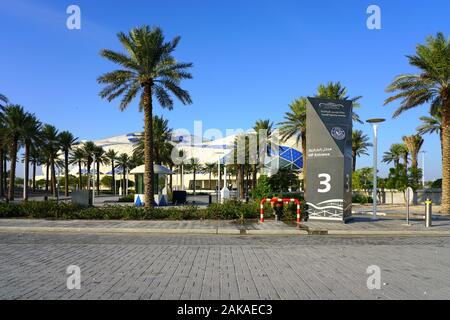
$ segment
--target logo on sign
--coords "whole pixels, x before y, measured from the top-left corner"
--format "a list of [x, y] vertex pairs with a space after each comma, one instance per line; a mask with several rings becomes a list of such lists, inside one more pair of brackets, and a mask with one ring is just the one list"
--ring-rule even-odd
[[331, 134], [334, 139], [339, 140], [344, 140], [346, 136], [345, 131], [340, 127], [333, 127], [331, 130]]
[[328, 103], [320, 103], [319, 106], [320, 107], [324, 109], [339, 110], [343, 109], [345, 107], [341, 104], [338, 104], [330, 102]]

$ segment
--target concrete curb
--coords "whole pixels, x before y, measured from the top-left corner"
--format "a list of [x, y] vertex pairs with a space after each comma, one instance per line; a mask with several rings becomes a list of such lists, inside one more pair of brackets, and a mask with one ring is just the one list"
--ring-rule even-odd
[[370, 236], [374, 235], [385, 236], [450, 236], [450, 231], [443, 231], [431, 230], [427, 231], [421, 230], [415, 230], [417, 231], [411, 230], [381, 230], [327, 230], [327, 235], [356, 235], [363, 236], [365, 235]]
[[278, 235], [327, 235], [350, 236], [450, 236], [450, 231], [428, 230], [430, 231], [419, 230], [415, 231], [411, 230], [320, 230], [300, 230], [296, 229], [284, 230], [258, 230], [217, 228], [193, 229], [185, 229], [163, 228], [159, 229], [153, 228], [106, 228], [84, 227], [79, 228], [75, 227], [26, 227], [4, 226], [0, 228], [0, 232], [37, 233], [86, 233], [109, 234], [181, 234], [204, 235]]
[[26, 227], [4, 226], [0, 228], [0, 232], [39, 233], [39, 232], [46, 233], [80, 233], [121, 234], [119, 233], [128, 234], [186, 234], [209, 235], [308, 235], [307, 231], [301, 230], [260, 230], [228, 229], [224, 228], [186, 229], [162, 228], [158, 229], [154, 228], [106, 228], [84, 227], [80, 228], [74, 227]]

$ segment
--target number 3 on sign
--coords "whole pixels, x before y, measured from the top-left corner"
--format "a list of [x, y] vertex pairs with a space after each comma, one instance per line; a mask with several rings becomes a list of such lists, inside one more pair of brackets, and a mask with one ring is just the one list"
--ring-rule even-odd
[[330, 191], [331, 190], [331, 186], [330, 181], [331, 183], [331, 177], [329, 174], [324, 173], [320, 174], [319, 173], [318, 177], [324, 180], [320, 181], [320, 185], [324, 187], [323, 188], [319, 188], [318, 191], [320, 193], [326, 193]]

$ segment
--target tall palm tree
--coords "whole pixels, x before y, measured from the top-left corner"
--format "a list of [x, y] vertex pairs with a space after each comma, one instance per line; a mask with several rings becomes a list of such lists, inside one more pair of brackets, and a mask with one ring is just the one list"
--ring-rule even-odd
[[[168, 125], [168, 120], [163, 118], [156, 115], [153, 118], [153, 124], [152, 128], [153, 132], [153, 140], [154, 138], [153, 146], [154, 162], [159, 165], [163, 164], [171, 164], [171, 154], [173, 146], [170, 142], [172, 131]], [[144, 159], [145, 144], [144, 140], [144, 133], [142, 133], [137, 136], [137, 140], [134, 144], [133, 153], [136, 157], [140, 159]]]
[[403, 143], [401, 143], [398, 148], [400, 155], [401, 158], [403, 158], [403, 161], [405, 169], [409, 168], [408, 167], [409, 157], [409, 150], [407, 146]]
[[91, 141], [87, 141], [83, 143], [82, 147], [83, 153], [84, 151], [85, 163], [86, 163], [88, 179], [89, 179], [91, 172], [91, 168], [93, 161], [93, 156], [97, 146], [96, 146], [94, 142]]
[[14, 196], [15, 176], [16, 170], [17, 154], [19, 147], [20, 140], [23, 136], [23, 125], [27, 120], [28, 114], [24, 110], [22, 106], [16, 105], [7, 105], [2, 107], [1, 108], [2, 112], [0, 114], [5, 127], [4, 136], [5, 141], [8, 146], [8, 148], [10, 159], [10, 172], [8, 194], [8, 201], [14, 200]]
[[144, 147], [145, 169], [144, 179], [145, 193], [145, 205], [149, 207], [153, 206], [154, 200], [154, 170], [153, 165], [154, 161], [153, 146], [153, 96], [157, 99], [161, 107], [172, 109], [175, 103], [169, 93], [171, 93], [184, 104], [191, 104], [192, 100], [188, 92], [179, 86], [182, 79], [191, 79], [192, 75], [187, 70], [192, 67], [192, 63], [179, 63], [172, 55], [181, 38], [177, 37], [166, 43], [161, 29], [144, 26], [139, 28], [134, 28], [129, 34], [119, 33], [118, 38], [128, 54], [124, 54], [110, 50], [102, 50], [100, 54], [105, 58], [119, 65], [124, 69], [109, 72], [99, 77], [98, 82], [106, 85], [100, 93], [101, 97], [111, 101], [119, 96], [123, 95], [119, 108], [123, 111], [136, 96], [140, 93], [140, 109], [144, 109]]
[[[3, 120], [3, 116], [0, 114], [0, 194], [0, 198], [2, 198], [5, 194], [5, 189], [4, 176], [6, 176], [6, 170], [4, 170], [4, 159], [6, 159], [6, 128]], [[0, 109], [0, 112], [1, 114], [2, 113], [2, 109]]]
[[[42, 150], [45, 158], [46, 172], [46, 184], [45, 189], [48, 194], [48, 189], [49, 181], [50, 179], [50, 190], [54, 197], [56, 194], [56, 162], [58, 158], [60, 149], [59, 134], [58, 130], [53, 125], [45, 124], [42, 128], [41, 137], [42, 135], [43, 145]], [[51, 176], [49, 179], [49, 171]]]
[[106, 163], [105, 162], [106, 160], [105, 153], [104, 149], [100, 146], [97, 146], [94, 148], [93, 155], [95, 158], [96, 169], [96, 173], [97, 183], [96, 181], [97, 194], [100, 195], [100, 164]]
[[212, 174], [216, 171], [217, 167], [217, 164], [215, 163], [207, 163], [204, 165], [204, 169], [208, 172], [209, 176], [209, 189], [212, 190]]
[[392, 144], [389, 150], [390, 151], [385, 152], [383, 156], [382, 162], [387, 163], [387, 164], [394, 163], [394, 168], [398, 168], [401, 159], [403, 154], [404, 146], [403, 144], [395, 143], [397, 144]]
[[119, 153], [112, 149], [109, 149], [105, 154], [106, 159], [106, 163], [110, 164], [111, 165], [112, 179], [111, 192], [112, 190], [114, 195], [116, 194], [115, 183], [115, 166], [116, 168], [115, 161], [117, 160]]
[[63, 132], [59, 133], [59, 138], [60, 146], [64, 154], [64, 159], [65, 181], [65, 196], [68, 197], [69, 195], [69, 154], [73, 147], [76, 143], [78, 139], [70, 132], [68, 131], [61, 131]]
[[422, 146], [424, 141], [422, 137], [419, 135], [413, 135], [411, 136], [404, 136], [403, 139], [404, 143], [409, 151], [411, 155], [411, 165], [413, 169], [417, 169], [418, 167], [418, 155]]
[[439, 109], [437, 112], [431, 113], [430, 117], [423, 116], [419, 118], [422, 122], [422, 125], [421, 125], [416, 129], [418, 134], [420, 135], [437, 133], [439, 135], [441, 144], [441, 156], [443, 151], [442, 148], [442, 119], [441, 112]]
[[196, 158], [192, 158], [188, 160], [185, 165], [185, 169], [193, 174], [193, 194], [196, 195], [196, 175], [199, 171], [203, 170], [203, 167], [200, 162], [199, 159]]
[[[339, 82], [333, 82], [331, 81], [326, 84], [320, 84], [317, 90], [316, 97], [321, 98], [327, 99], [342, 100], [351, 100], [353, 103], [353, 109], [361, 107], [359, 101], [363, 96], [359, 96], [351, 98], [347, 95], [348, 89]], [[364, 123], [360, 119], [359, 115], [353, 111], [352, 116], [352, 120], [360, 123]]]
[[121, 153], [117, 159], [117, 165], [122, 168], [123, 182], [122, 187], [123, 185], [122, 191], [123, 189], [124, 194], [127, 194], [126, 183], [126, 176], [127, 170], [130, 166], [130, 157], [125, 153]]
[[286, 140], [290, 138], [295, 136], [297, 143], [301, 141], [302, 154], [303, 160], [303, 188], [306, 196], [306, 188], [307, 184], [306, 175], [307, 170], [306, 151], [306, 111], [307, 101], [305, 97], [300, 97], [292, 102], [289, 106], [291, 111], [285, 113], [284, 121], [279, 123], [280, 127], [280, 132], [282, 140]]
[[78, 165], [79, 185], [79, 190], [83, 190], [82, 170], [82, 165], [85, 163], [86, 159], [84, 150], [80, 147], [79, 147], [72, 151], [70, 158], [70, 164], [76, 164]]
[[446, 39], [443, 33], [438, 33], [435, 37], [431, 36], [427, 38], [426, 44], [421, 44], [416, 47], [416, 54], [407, 56], [410, 64], [419, 69], [419, 73], [400, 75], [391, 82], [386, 91], [394, 94], [384, 102], [387, 104], [396, 100], [401, 99], [400, 107], [395, 112], [393, 116], [397, 117], [405, 111], [426, 103], [431, 103], [432, 110], [436, 110], [437, 106], [441, 107], [442, 127], [442, 171], [443, 175], [442, 188], [442, 212], [446, 214], [450, 214], [450, 75], [450, 39]]
[[354, 130], [352, 133], [352, 148], [353, 168], [353, 172], [357, 171], [356, 170], [356, 163], [357, 157], [359, 157], [362, 155], [368, 155], [368, 147], [372, 147], [372, 143], [369, 142], [369, 137], [360, 130]]
[[262, 168], [264, 165], [264, 157], [267, 151], [266, 150], [262, 150], [262, 146], [260, 146], [260, 135], [261, 131], [265, 131], [267, 139], [269, 139], [272, 133], [274, 124], [269, 118], [265, 120], [257, 120], [253, 128], [256, 133], [256, 144], [257, 142], [256, 152], [257, 152], [255, 164], [253, 164], [252, 177], [252, 188], [255, 189], [257, 182], [257, 173], [258, 163]]
[[43, 162], [43, 157], [42, 153], [40, 149], [42, 145], [33, 145], [31, 146], [30, 155], [30, 161], [32, 165], [33, 170], [32, 171], [32, 191], [35, 192], [36, 190], [36, 176], [37, 166], [40, 166]]
[[24, 164], [25, 171], [24, 178], [24, 193], [23, 200], [28, 202], [28, 195], [29, 169], [30, 157], [31, 149], [33, 145], [39, 145], [41, 142], [41, 131], [42, 125], [39, 121], [34, 114], [27, 114], [25, 120], [23, 124], [22, 133], [21, 139], [25, 147]]
[[9, 102], [8, 98], [5, 96], [6, 95], [0, 94], [0, 107], [4, 106], [3, 103], [8, 104]]

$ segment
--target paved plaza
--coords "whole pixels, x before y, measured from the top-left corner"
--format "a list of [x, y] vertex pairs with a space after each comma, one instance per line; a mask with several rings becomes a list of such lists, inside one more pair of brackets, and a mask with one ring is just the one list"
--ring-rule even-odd
[[[170, 235], [62, 233], [23, 233], [5, 232], [0, 234], [0, 299], [244, 299], [450, 299], [450, 237], [348, 237], [326, 236], [268, 236]], [[66, 269], [69, 265], [78, 265], [81, 270], [81, 289], [68, 290], [66, 284], [67, 278]], [[381, 289], [368, 290], [366, 269], [373, 264], [381, 269]]]

